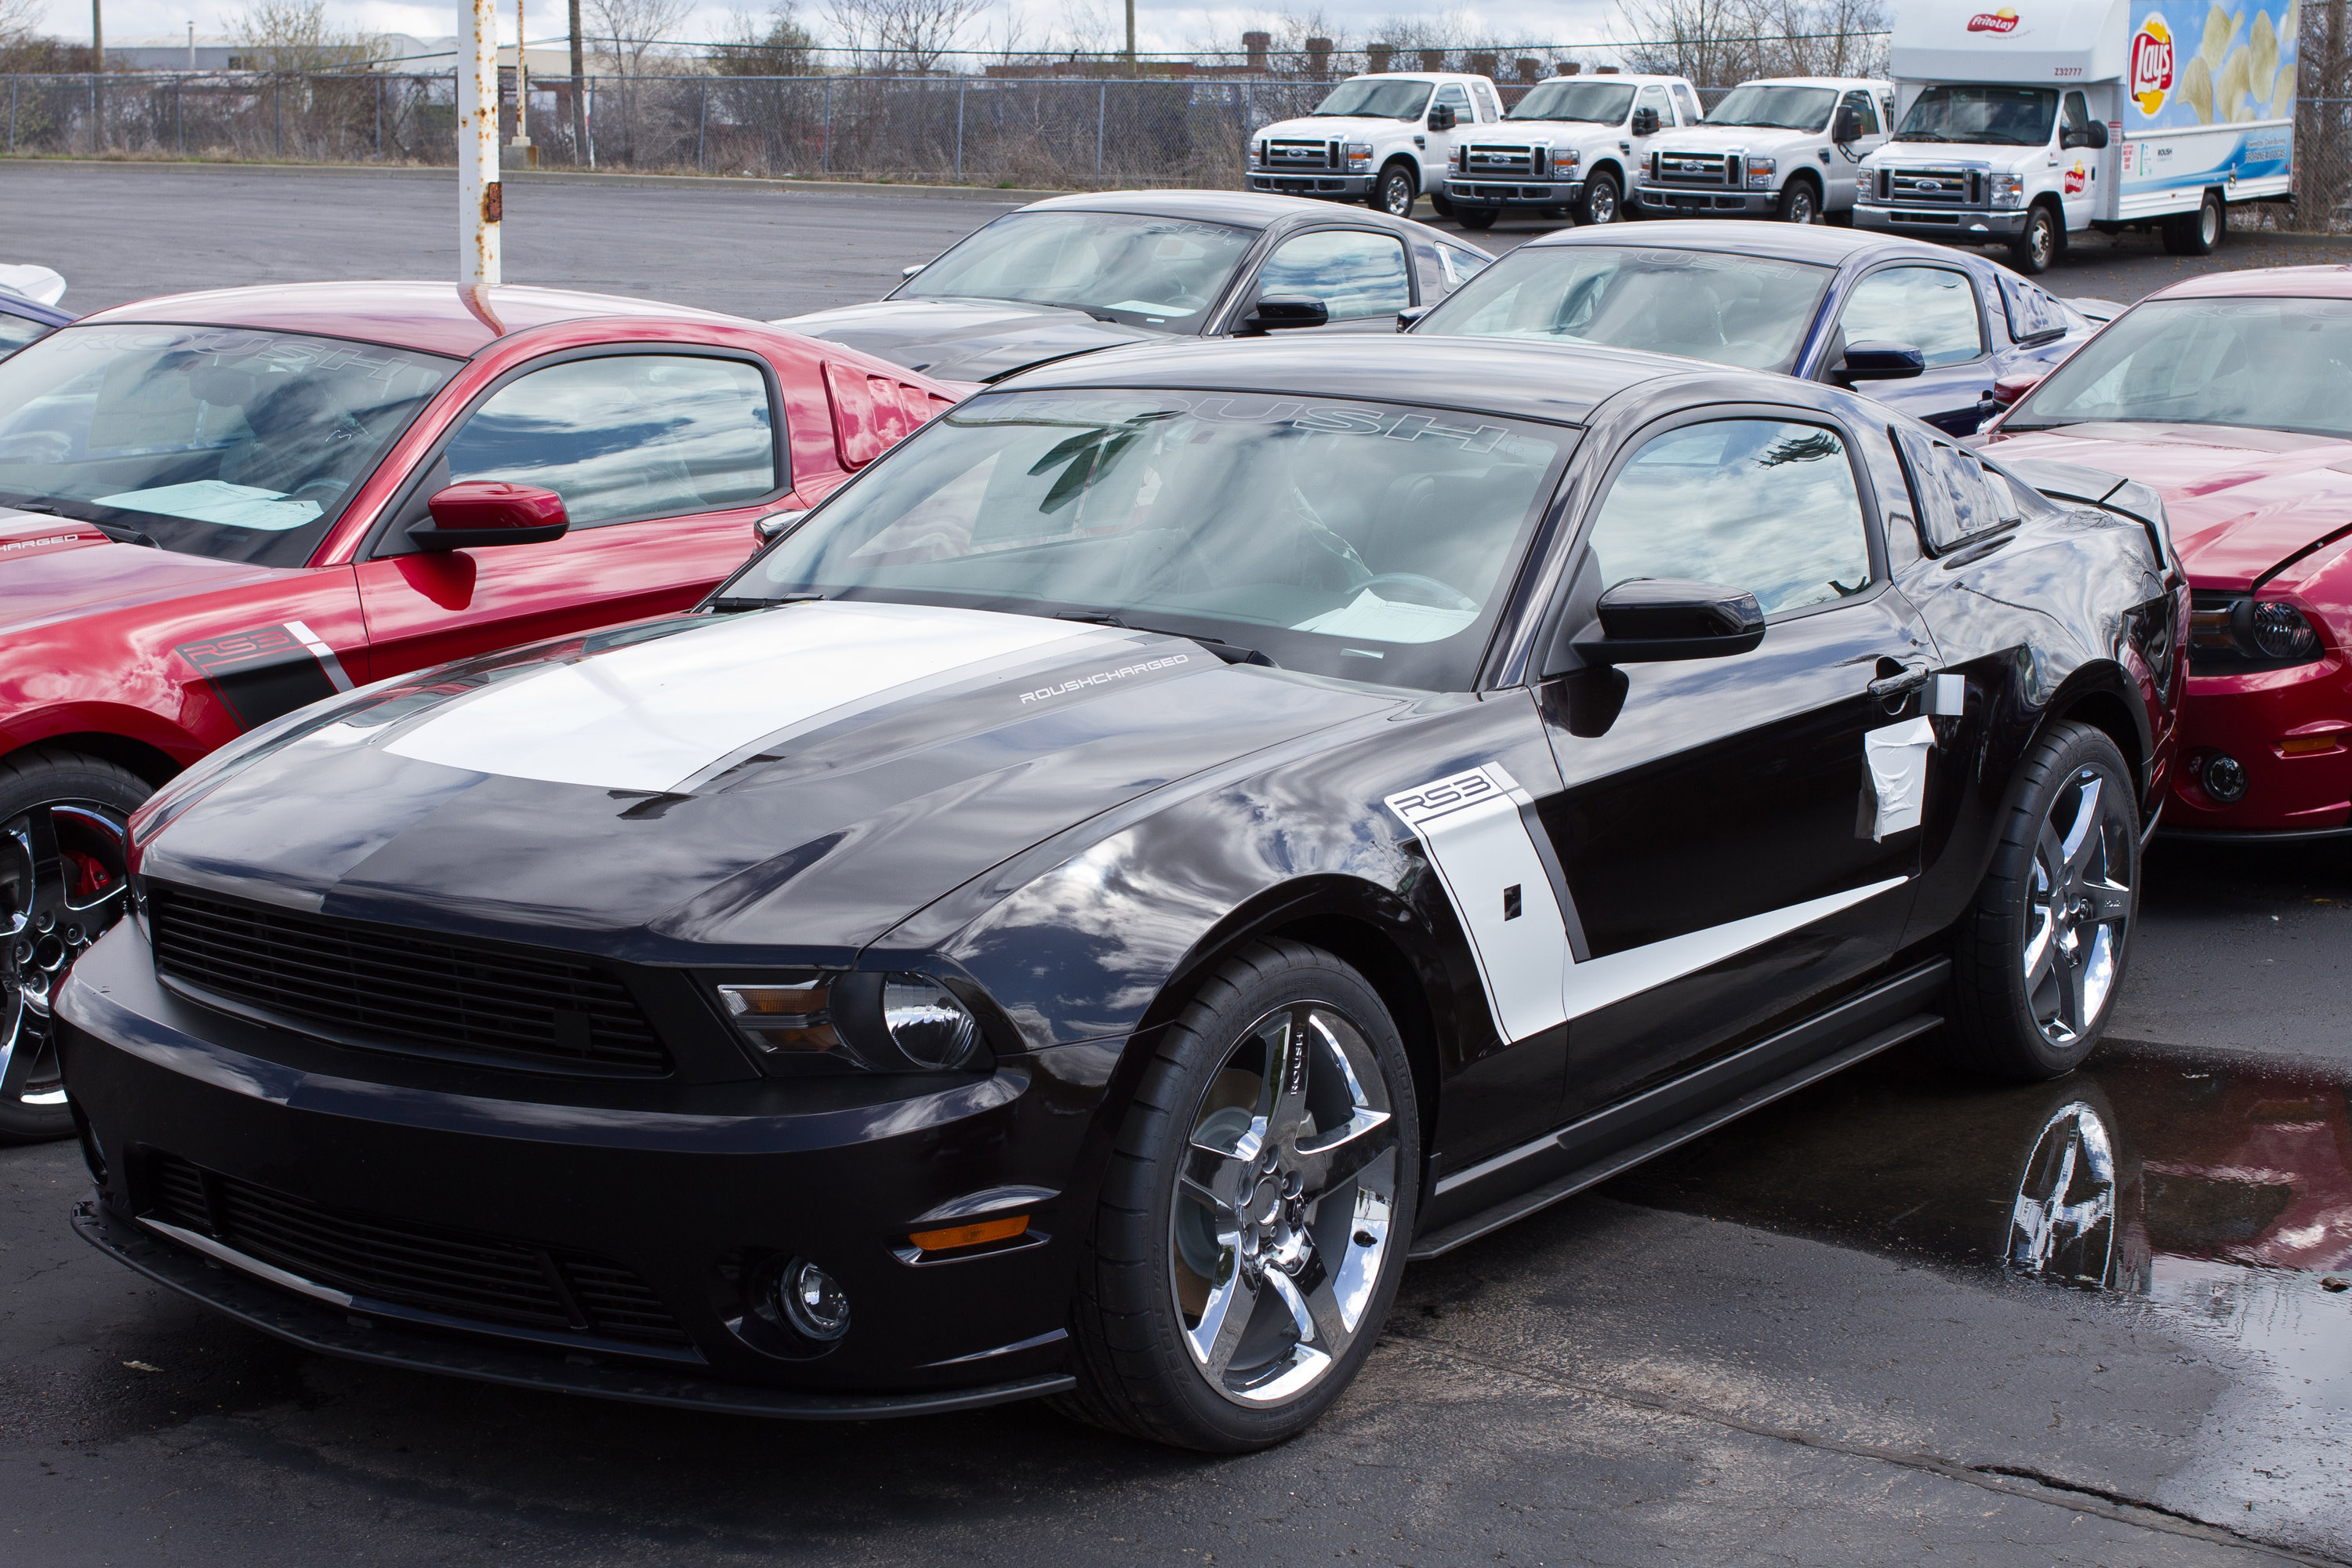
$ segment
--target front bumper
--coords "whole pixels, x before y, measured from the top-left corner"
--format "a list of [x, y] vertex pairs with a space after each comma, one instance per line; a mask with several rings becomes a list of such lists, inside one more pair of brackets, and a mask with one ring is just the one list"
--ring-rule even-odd
[[1507, 208], [1520, 206], [1542, 208], [1571, 205], [1581, 200], [1585, 185], [1581, 180], [1542, 184], [1448, 180], [1444, 188], [1449, 201], [1461, 206]]
[[[2352, 717], [2352, 665], [2333, 655], [2307, 665], [2243, 674], [2190, 677], [2182, 710], [2180, 755], [2164, 819], [2166, 837], [2320, 837], [2352, 831], [2352, 730], [2337, 729]], [[2240, 800], [2225, 805], [2208, 795], [2201, 781], [2206, 761], [2217, 751], [2235, 758], [2244, 767], [2248, 787]]]
[[[68, 1083], [104, 1163], [102, 1191], [76, 1223], [86, 1237], [142, 1273], [265, 1331], [328, 1353], [609, 1397], [817, 1418], [934, 1410], [1049, 1393], [1068, 1386], [1065, 1325], [1074, 1272], [1075, 1181], [1104, 1079], [1105, 1046], [1068, 1047], [1004, 1059], [987, 1076], [617, 1085], [490, 1071], [344, 1047], [226, 1016], [173, 994], [159, 983], [135, 922], [123, 921], [78, 963], [56, 1010]], [[405, 1254], [420, 1237], [435, 1247], [480, 1247], [499, 1258], [536, 1256], [574, 1313], [570, 1326], [450, 1306], [401, 1287], [446, 1279], [449, 1252]], [[808, 1258], [837, 1279], [851, 1302], [850, 1329], [830, 1347], [798, 1340], [761, 1302], [761, 1268], [789, 1258]], [[988, 1251], [923, 1256], [907, 1239], [931, 1216], [1012, 1202], [1033, 1216], [1026, 1235]], [[581, 1283], [632, 1276], [667, 1338], [613, 1328]], [[201, 1235], [190, 1227], [186, 1184], [199, 1180], [213, 1217], [233, 1216]], [[362, 1245], [384, 1288], [329, 1272]], [[230, 1192], [259, 1219], [236, 1219]]]
[[1963, 209], [1947, 210], [1899, 207], [1857, 202], [1853, 211], [1854, 226], [1962, 243], [1985, 243], [2015, 237], [2024, 227], [2028, 214], [2022, 209]]
[[1774, 216], [1779, 213], [1778, 191], [1727, 191], [1717, 188], [1687, 188], [1653, 184], [1643, 179], [1637, 181], [1631, 199], [1646, 214], [1656, 216]]
[[1344, 200], [1362, 200], [1372, 195], [1377, 176], [1372, 174], [1288, 174], [1252, 171], [1247, 174], [1248, 187], [1251, 191]]

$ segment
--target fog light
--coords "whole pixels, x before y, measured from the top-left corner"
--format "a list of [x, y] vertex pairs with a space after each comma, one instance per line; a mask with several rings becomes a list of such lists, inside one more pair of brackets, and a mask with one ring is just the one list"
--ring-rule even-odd
[[979, 1025], [970, 1010], [940, 982], [919, 973], [896, 973], [887, 975], [883, 991], [884, 1023], [896, 1047], [918, 1067], [945, 1069], [960, 1066], [972, 1056], [979, 1042]]
[[776, 1307], [793, 1329], [814, 1341], [829, 1342], [841, 1338], [849, 1326], [850, 1310], [845, 1293], [835, 1279], [821, 1268], [806, 1259], [794, 1259], [779, 1274], [775, 1287]]
[[2239, 761], [2226, 753], [2214, 752], [2208, 757], [2200, 770], [2201, 782], [2208, 795], [2221, 805], [2233, 805], [2247, 794], [2249, 781], [2246, 770]]

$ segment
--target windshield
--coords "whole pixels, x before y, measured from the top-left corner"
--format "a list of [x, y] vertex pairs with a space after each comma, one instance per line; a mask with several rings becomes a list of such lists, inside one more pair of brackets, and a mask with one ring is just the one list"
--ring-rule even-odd
[[1532, 524], [1574, 434], [1558, 427], [1391, 405], [1208, 392], [1072, 391], [984, 395], [951, 410], [880, 460], [719, 592], [721, 602], [808, 593], [1087, 617], [1207, 639], [1261, 653], [1286, 668], [1433, 690], [1469, 686]]
[[1768, 85], [1750, 83], [1735, 89], [1707, 114], [1705, 124], [1769, 128], [1802, 132], [1823, 132], [1839, 96], [1836, 89]]
[[1183, 331], [1195, 331], [1256, 236], [1247, 229], [1162, 217], [1099, 212], [1055, 211], [1015, 214], [982, 228], [917, 274], [893, 298], [981, 298], [1066, 306], [1110, 321]]
[[1983, 85], [1935, 86], [1925, 90], [1910, 108], [1893, 140], [1899, 142], [1955, 142], [1979, 144], [2043, 146], [2051, 140], [2060, 95], [2056, 89]]
[[1479, 274], [1427, 313], [1413, 330], [1425, 334], [1531, 338], [1672, 353], [1740, 367], [1784, 371], [1791, 363], [1832, 276], [1828, 268], [1734, 255], [1612, 245], [1524, 247]]
[[452, 359], [331, 339], [223, 327], [126, 325], [67, 328], [0, 363], [0, 503], [89, 521], [180, 552], [278, 566], [303, 565], [387, 447], [458, 367]]
[[2092, 422], [2218, 425], [2352, 438], [2352, 409], [2342, 391], [2352, 379], [2352, 300], [2259, 298], [2253, 299], [2154, 300], [2134, 307], [2042, 382], [2000, 427], [2005, 433]]
[[1433, 90], [1433, 84], [1423, 79], [1356, 79], [1341, 84], [1311, 111], [1314, 117], [1342, 116], [1413, 120], [1421, 116]]
[[1507, 113], [1508, 120], [1571, 121], [1617, 124], [1624, 121], [1635, 91], [1630, 84], [1555, 79], [1534, 88]]

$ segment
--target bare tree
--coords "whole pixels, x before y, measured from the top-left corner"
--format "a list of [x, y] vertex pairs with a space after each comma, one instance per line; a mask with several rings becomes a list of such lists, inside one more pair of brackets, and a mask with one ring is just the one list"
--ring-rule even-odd
[[284, 74], [331, 72], [366, 68], [385, 52], [379, 38], [341, 28], [327, 22], [324, 0], [257, 0], [232, 20], [231, 36], [239, 49], [235, 63], [242, 69]]
[[1885, 13], [1880, 0], [1621, 0], [1622, 23], [1633, 40], [1622, 49], [1625, 63], [1638, 69], [1684, 75], [1701, 86], [1729, 86], [1755, 77], [1791, 75], [1882, 75], [1886, 63]]
[[716, 74], [749, 78], [785, 78], [809, 75], [815, 40], [798, 22], [795, 7], [787, 0], [770, 12], [764, 24], [740, 11], [730, 16], [728, 29], [711, 47], [711, 67]]
[[963, 30], [991, 6], [992, 0], [826, 0], [826, 21], [842, 47], [856, 52], [862, 63], [885, 71], [928, 73], [937, 68], [940, 60], [953, 49]]
[[598, 56], [614, 60], [618, 73], [631, 77], [646, 74], [646, 61], [656, 51], [669, 43], [689, 11], [688, 0], [583, 0], [583, 15], [591, 35], [590, 42]]

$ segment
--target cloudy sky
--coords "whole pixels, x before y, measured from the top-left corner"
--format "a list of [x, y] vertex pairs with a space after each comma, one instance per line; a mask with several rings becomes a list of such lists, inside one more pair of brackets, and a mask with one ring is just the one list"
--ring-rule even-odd
[[[1326, 16], [1453, 18], [1462, 33], [1518, 42], [1586, 43], [1610, 37], [1616, 14], [1614, 0], [1491, 0], [1486, 4], [1449, 4], [1443, 0], [1341, 0], [1319, 7]], [[1148, 49], [1185, 50], [1204, 47], [1237, 47], [1241, 33], [1285, 12], [1312, 9], [1312, 0], [1292, 5], [1202, 5], [1180, 0], [1138, 0], [1139, 42]], [[1070, 36], [1072, 20], [1101, 28], [1124, 27], [1116, 0], [993, 0], [990, 9], [963, 40], [970, 47], [1001, 47], [1009, 24], [1029, 47]], [[110, 42], [146, 37], [182, 37], [192, 21], [199, 35], [228, 33], [245, 0], [105, 0], [105, 29]], [[394, 0], [328, 0], [330, 17], [350, 29], [434, 36], [455, 33], [455, 7]], [[765, 12], [770, 0], [698, 0], [681, 35], [693, 40], [726, 33], [733, 11]], [[48, 0], [47, 31], [79, 41], [90, 34], [88, 0]], [[533, 43], [562, 33], [565, 10], [562, 0], [534, 0], [526, 10]], [[823, 33], [823, 0], [799, 6], [803, 23]], [[512, 0], [501, 0], [507, 29], [512, 26]]]

